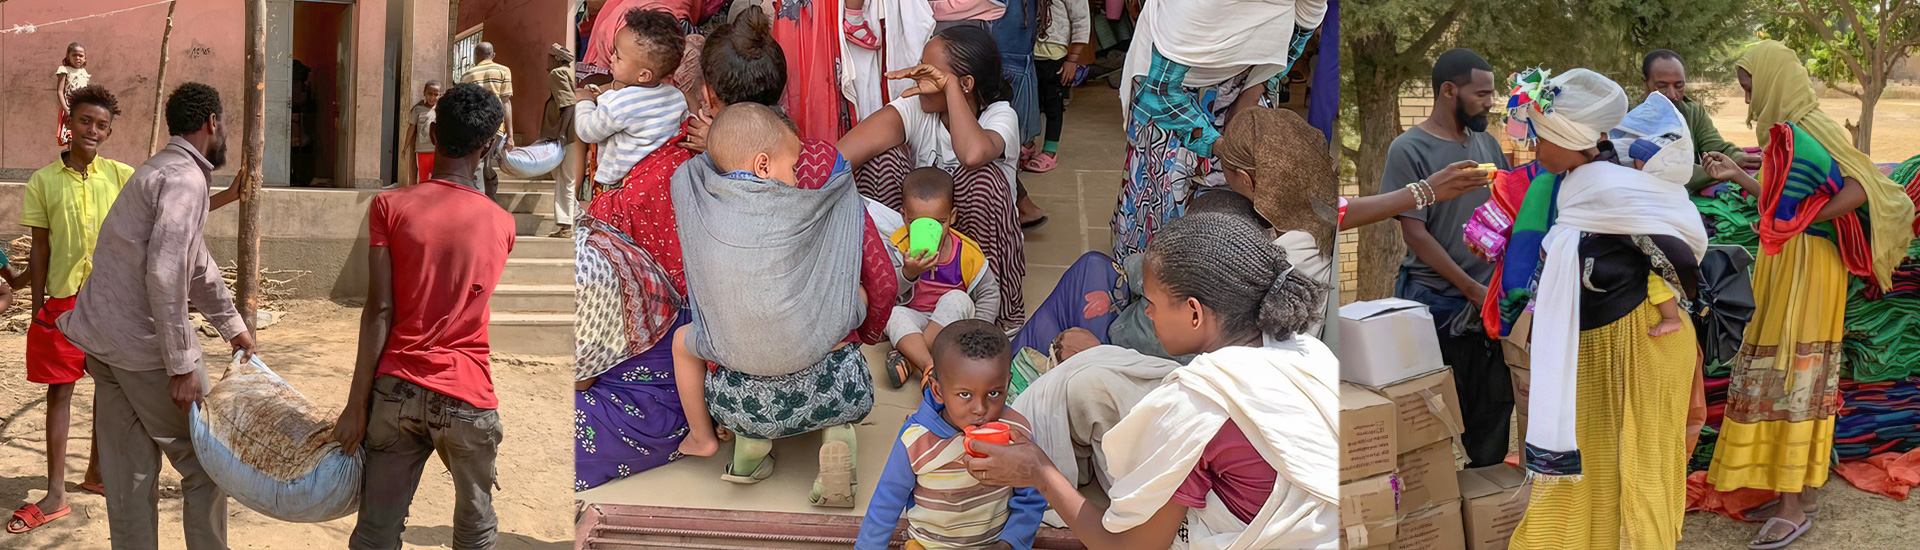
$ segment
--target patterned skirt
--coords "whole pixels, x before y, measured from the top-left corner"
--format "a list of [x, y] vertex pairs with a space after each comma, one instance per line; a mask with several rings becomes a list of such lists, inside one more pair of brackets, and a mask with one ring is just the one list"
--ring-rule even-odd
[[[1024, 280], [1026, 269], [1024, 254], [1024, 235], [1020, 229], [1013, 191], [1014, 185], [1002, 171], [990, 165], [955, 175], [955, 229], [979, 243], [997, 280], [1006, 288], [1014, 288]], [[913, 168], [908, 151], [904, 145], [879, 155], [862, 166], [855, 176], [859, 193], [897, 211], [902, 209], [901, 183]], [[1023, 325], [1027, 317], [1021, 292], [1004, 292], [998, 325], [1009, 329]]]
[[1510, 541], [1510, 548], [1525, 550], [1548, 548], [1558, 549], [1673, 548], [1679, 539], [1684, 516], [1687, 447], [1684, 434], [1693, 379], [1695, 340], [1691, 322], [1678, 333], [1651, 338], [1647, 331], [1661, 319], [1655, 304], [1642, 303], [1636, 310], [1609, 325], [1581, 332], [1577, 388], [1579, 405], [1575, 428], [1582, 459], [1582, 479], [1533, 484], [1526, 513]]
[[833, 426], [862, 421], [874, 406], [873, 379], [859, 345], [849, 345], [830, 353], [819, 363], [795, 373], [770, 377], [750, 375], [723, 368], [709, 372], [706, 382], [706, 397], [715, 422], [743, 437], [759, 439], [778, 439], [807, 433]]
[[[574, 490], [580, 491], [657, 467], [682, 457], [676, 450], [687, 433], [686, 422], [674, 378], [670, 345], [657, 345], [603, 373], [588, 390], [576, 392], [574, 416], [576, 447]], [[689, 317], [684, 310], [674, 326], [684, 325]]]
[[1757, 306], [1734, 364], [1724, 420], [1707, 478], [1720, 492], [1748, 488], [1787, 492], [1822, 486], [1829, 476], [1838, 401], [1838, 387], [1848, 277], [1835, 243], [1827, 239], [1803, 234], [1786, 241], [1780, 254], [1762, 256], [1756, 261], [1751, 281]]

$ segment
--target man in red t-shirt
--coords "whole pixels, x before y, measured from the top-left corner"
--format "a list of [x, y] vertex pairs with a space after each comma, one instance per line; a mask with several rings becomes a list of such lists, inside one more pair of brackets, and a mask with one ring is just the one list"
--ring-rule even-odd
[[364, 442], [367, 449], [359, 517], [349, 543], [349, 548], [399, 548], [405, 520], [425, 462], [437, 452], [444, 458], [456, 490], [452, 548], [493, 548], [498, 525], [491, 503], [497, 448], [502, 436], [491, 373], [487, 335], [488, 305], [514, 243], [514, 221], [485, 194], [474, 175], [504, 116], [500, 101], [490, 92], [471, 83], [449, 89], [436, 107], [436, 118], [429, 130], [437, 149], [429, 181], [379, 194], [370, 205], [369, 295], [362, 319], [360, 347], [348, 403], [333, 432], [347, 454]]

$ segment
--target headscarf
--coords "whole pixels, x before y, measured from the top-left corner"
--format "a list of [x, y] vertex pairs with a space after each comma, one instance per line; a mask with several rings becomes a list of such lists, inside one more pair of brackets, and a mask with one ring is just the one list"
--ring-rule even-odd
[[1252, 200], [1256, 210], [1277, 232], [1302, 231], [1311, 234], [1323, 255], [1332, 256], [1336, 237], [1338, 181], [1332, 158], [1327, 154], [1326, 139], [1294, 111], [1260, 107], [1247, 109], [1236, 114], [1226, 127], [1222, 138], [1215, 146], [1215, 152], [1224, 163], [1251, 171], [1256, 183]]
[[1865, 207], [1869, 216], [1872, 278], [1884, 289], [1890, 288], [1892, 270], [1901, 263], [1914, 236], [1914, 203], [1900, 186], [1885, 176], [1869, 158], [1853, 146], [1850, 135], [1837, 123], [1821, 111], [1807, 71], [1795, 52], [1779, 42], [1768, 39], [1751, 46], [1735, 64], [1752, 76], [1751, 101], [1747, 120], [1755, 129], [1760, 143], [1764, 146], [1770, 139], [1770, 131], [1777, 124], [1789, 121], [1821, 143], [1840, 165], [1841, 174], [1863, 186], [1868, 198]]
[[1689, 182], [1693, 171], [1695, 145], [1683, 115], [1665, 95], [1654, 93], [1627, 114], [1626, 118], [1608, 134], [1615, 151], [1620, 152], [1619, 163], [1632, 168], [1634, 161], [1644, 162], [1641, 170], [1658, 178], [1681, 185]]
[[[1531, 98], [1531, 102], [1524, 102], [1519, 106], [1531, 107], [1512, 109], [1515, 119], [1528, 123], [1535, 137], [1550, 141], [1559, 146], [1574, 151], [1583, 151], [1596, 148], [1600, 139], [1623, 120], [1627, 111], [1627, 99], [1624, 91], [1618, 84], [1595, 72], [1585, 69], [1574, 69], [1556, 77], [1547, 78], [1544, 70], [1537, 73], [1541, 78], [1535, 93], [1515, 96], [1516, 100]], [[1521, 74], [1520, 90], [1529, 90], [1533, 82], [1527, 80], [1534, 72]]]

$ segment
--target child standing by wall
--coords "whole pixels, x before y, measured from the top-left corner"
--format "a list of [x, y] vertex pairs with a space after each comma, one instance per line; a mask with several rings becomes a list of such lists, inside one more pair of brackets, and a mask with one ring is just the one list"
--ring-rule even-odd
[[56, 69], [56, 91], [59, 107], [57, 119], [57, 142], [60, 147], [67, 147], [71, 138], [71, 133], [67, 123], [70, 114], [69, 95], [75, 90], [90, 85], [90, 75], [86, 69], [87, 60], [84, 48], [80, 43], [74, 42], [69, 45], [61, 66]]
[[415, 179], [405, 182], [410, 185], [428, 181], [433, 165], [435, 148], [429, 132], [435, 117], [435, 108], [443, 92], [442, 85], [438, 80], [430, 80], [423, 86], [422, 99], [409, 110], [408, 143], [412, 144], [414, 153], [411, 159], [416, 165], [414, 170], [407, 171]]

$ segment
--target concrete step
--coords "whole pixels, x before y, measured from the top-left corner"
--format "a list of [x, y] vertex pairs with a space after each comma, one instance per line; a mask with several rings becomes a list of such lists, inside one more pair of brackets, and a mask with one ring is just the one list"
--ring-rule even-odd
[[489, 305], [492, 310], [532, 313], [570, 313], [575, 310], [574, 297], [575, 285], [531, 284], [503, 284], [496, 287]]
[[500, 283], [504, 285], [571, 285], [574, 280], [574, 260], [570, 258], [559, 259], [551, 258], [509, 258]]
[[502, 312], [492, 312], [489, 325], [489, 341], [492, 352], [504, 354], [571, 357], [574, 352], [574, 314]]
[[574, 257], [574, 244], [571, 238], [551, 238], [542, 236], [517, 236], [509, 258], [536, 259], [540, 258], [551, 259], [569, 259]]
[[553, 211], [553, 196], [550, 189], [544, 191], [534, 190], [514, 190], [504, 187], [497, 190], [495, 202], [499, 204], [510, 213], [546, 213], [551, 215]]
[[518, 212], [512, 213], [515, 223], [516, 235], [520, 237], [545, 237], [553, 233], [558, 228], [552, 211], [544, 212]]

